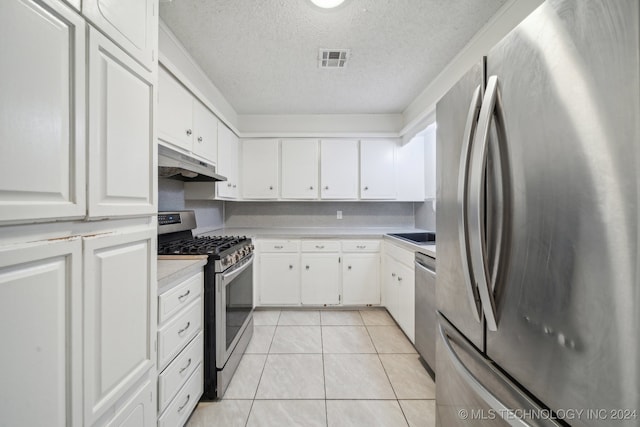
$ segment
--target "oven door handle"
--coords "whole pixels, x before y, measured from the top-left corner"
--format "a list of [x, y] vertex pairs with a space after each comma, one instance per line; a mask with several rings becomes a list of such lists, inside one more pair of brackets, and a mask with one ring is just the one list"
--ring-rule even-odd
[[254, 256], [252, 253], [248, 258], [241, 266], [221, 275], [221, 282], [223, 286], [225, 286], [232, 281], [245, 270], [251, 266]]

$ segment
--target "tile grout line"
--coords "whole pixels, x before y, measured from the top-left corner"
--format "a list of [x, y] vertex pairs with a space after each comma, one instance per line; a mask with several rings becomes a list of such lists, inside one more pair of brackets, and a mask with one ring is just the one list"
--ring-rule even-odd
[[323, 380], [324, 396], [325, 418], [325, 425], [328, 427], [328, 412], [327, 401], [326, 378], [325, 364], [324, 351], [324, 342], [322, 330], [322, 315], [323, 314], [319, 313], [320, 318], [321, 350], [322, 363], [323, 375]]
[[251, 398], [251, 403], [245, 424], [245, 427], [247, 427], [254, 404], [257, 396], [257, 392], [260, 386], [268, 358], [270, 353], [269, 354], [274, 339], [275, 337], [275, 333], [277, 329], [277, 324], [279, 320], [281, 312], [281, 310], [278, 315], [278, 319], [276, 321], [276, 325], [272, 336], [271, 341], [267, 350], [267, 353], [265, 357], [265, 361], [262, 369], [260, 374], [260, 378], [257, 385], [252, 400]]

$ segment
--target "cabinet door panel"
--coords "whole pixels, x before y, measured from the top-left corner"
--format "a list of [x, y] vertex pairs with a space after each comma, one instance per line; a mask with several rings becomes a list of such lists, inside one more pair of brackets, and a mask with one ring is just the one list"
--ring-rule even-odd
[[413, 343], [415, 340], [415, 274], [414, 269], [401, 264], [397, 264], [398, 284], [398, 300], [397, 311], [398, 315], [396, 318], [400, 326]]
[[283, 140], [281, 148], [281, 156], [282, 164], [281, 168], [282, 180], [282, 198], [293, 199], [318, 199], [318, 143], [314, 140]]
[[157, 58], [158, 22], [158, 0], [82, 0], [82, 13], [111, 38], [149, 70], [153, 70]]
[[154, 383], [150, 381], [146, 381], [127, 402], [122, 410], [117, 414], [115, 418], [108, 423], [107, 427], [151, 427], [156, 426], [156, 416]]
[[338, 254], [309, 253], [301, 255], [301, 304], [320, 305], [335, 305], [339, 304], [340, 267]]
[[194, 139], [192, 145], [193, 149], [193, 153], [198, 155], [210, 162], [215, 164], [217, 160], [218, 138], [217, 131], [218, 121], [214, 114], [201, 103], [194, 98], [193, 101], [193, 117]]
[[83, 20], [63, 3], [4, 0], [0, 2], [0, 39], [2, 43], [0, 93], [0, 221], [23, 222], [53, 218], [83, 217], [85, 213], [85, 27]]
[[216, 183], [216, 196], [227, 199], [236, 199], [239, 193], [238, 182], [238, 152], [239, 144], [236, 135], [224, 125], [220, 124], [218, 127], [218, 169], [219, 173], [227, 178], [227, 181]]
[[153, 121], [154, 94], [151, 73], [132, 60], [117, 47], [93, 28], [90, 33], [90, 84], [89, 93], [90, 115], [90, 134], [89, 217], [150, 214], [155, 213], [156, 177], [157, 173]]
[[258, 277], [260, 288], [260, 303], [267, 305], [296, 305], [300, 304], [300, 272], [299, 268], [300, 258], [298, 254], [290, 254], [268, 253], [259, 255], [259, 262]]
[[343, 304], [380, 304], [381, 293], [380, 288], [380, 259], [378, 254], [348, 254], [344, 255], [343, 272]]
[[391, 140], [367, 140], [361, 141], [360, 150], [360, 199], [394, 199], [396, 195], [395, 158], [395, 149], [396, 143]]
[[358, 199], [358, 140], [323, 140], [321, 143], [321, 174], [321, 199]]
[[81, 307], [81, 243], [78, 239], [54, 243], [46, 242], [27, 246], [17, 249], [0, 249], [0, 334], [3, 340], [2, 364], [0, 370], [3, 385], [0, 389], [0, 411], [3, 425], [12, 426], [82, 426], [81, 341], [82, 314]]
[[159, 66], [158, 79], [158, 138], [170, 143], [190, 152], [192, 148], [192, 119], [193, 97], [170, 73], [163, 68]]
[[279, 158], [279, 140], [246, 140], [242, 142], [242, 183], [243, 197], [249, 199], [276, 199], [278, 196]]
[[85, 422], [89, 424], [102, 414], [154, 365], [156, 357], [154, 342], [156, 324], [155, 229], [120, 234], [97, 236], [84, 239], [84, 258], [85, 262], [84, 279], [84, 305], [85, 321], [84, 342], [85, 364]]
[[402, 147], [398, 147], [396, 163], [397, 195], [396, 200], [401, 201], [416, 201], [421, 202], [425, 200], [425, 140], [423, 136], [417, 136]]

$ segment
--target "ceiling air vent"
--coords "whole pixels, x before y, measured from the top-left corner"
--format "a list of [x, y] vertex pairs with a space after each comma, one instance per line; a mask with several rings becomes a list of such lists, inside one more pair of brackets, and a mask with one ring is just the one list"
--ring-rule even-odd
[[350, 53], [350, 49], [319, 49], [318, 64], [319, 68], [342, 68], [346, 67], [346, 63]]

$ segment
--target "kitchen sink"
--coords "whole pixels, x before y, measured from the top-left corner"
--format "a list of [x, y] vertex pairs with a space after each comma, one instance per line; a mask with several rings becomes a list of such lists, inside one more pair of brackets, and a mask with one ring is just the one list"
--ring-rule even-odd
[[419, 244], [435, 244], [436, 240], [436, 234], [433, 232], [415, 232], [411, 233], [391, 233], [388, 235], [395, 237], [414, 243]]

